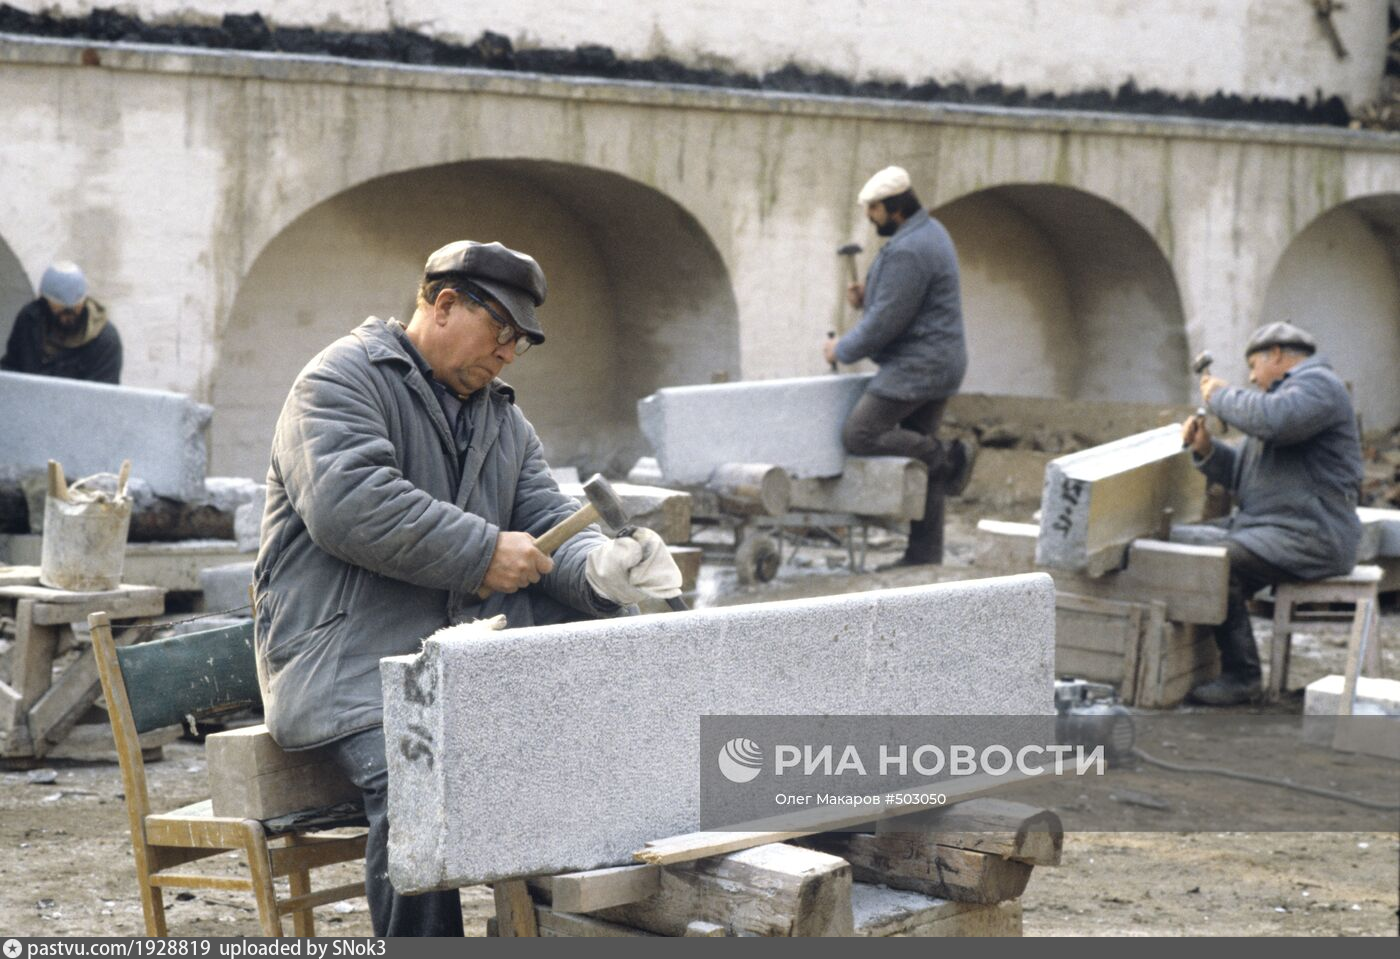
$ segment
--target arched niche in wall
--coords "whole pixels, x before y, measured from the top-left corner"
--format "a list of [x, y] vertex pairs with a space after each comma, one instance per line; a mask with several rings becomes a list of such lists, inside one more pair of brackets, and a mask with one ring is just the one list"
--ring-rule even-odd
[[1365, 430], [1384, 430], [1400, 425], [1400, 193], [1354, 199], [1317, 217], [1292, 240], [1275, 267], [1265, 293], [1259, 324], [1280, 320], [1292, 323], [1311, 332], [1340, 377], [1350, 383]]
[[958, 251], [971, 366], [962, 391], [1097, 400], [1186, 403], [1191, 385], [1181, 300], [1170, 263], [1149, 233], [1122, 209], [1087, 192], [1055, 185], [1017, 184], [988, 188], [947, 203], [931, 212], [948, 228]]
[[4, 239], [0, 236], [0, 352], [2, 354], [18, 311], [36, 295], [35, 290], [21, 263]]
[[408, 320], [426, 254], [456, 239], [497, 240], [535, 256], [546, 272], [550, 293], [539, 313], [548, 341], [507, 367], [501, 377], [517, 389], [518, 404], [538, 429], [551, 465], [623, 471], [646, 450], [637, 428], [635, 402], [661, 386], [708, 382], [716, 372], [738, 377], [737, 307], [727, 270], [712, 242], [694, 217], [663, 193], [619, 175], [576, 165], [518, 159], [462, 162], [389, 175], [352, 187], [307, 211], [272, 240], [256, 259], [239, 289], [229, 319], [220, 335], [220, 354], [213, 380], [212, 472], [264, 477], [275, 420], [295, 375], [317, 352], [371, 315]]

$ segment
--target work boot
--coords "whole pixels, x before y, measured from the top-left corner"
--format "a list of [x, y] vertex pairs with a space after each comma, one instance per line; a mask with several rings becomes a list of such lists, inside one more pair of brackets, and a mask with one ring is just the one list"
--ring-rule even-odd
[[1205, 705], [1222, 706], [1236, 705], [1254, 702], [1261, 695], [1261, 684], [1258, 676], [1251, 678], [1223, 674], [1217, 678], [1200, 684], [1193, 688], [1190, 695], [1194, 701]]
[[971, 476], [978, 448], [963, 439], [954, 440], [948, 452], [944, 484], [945, 495], [960, 496], [966, 488]]

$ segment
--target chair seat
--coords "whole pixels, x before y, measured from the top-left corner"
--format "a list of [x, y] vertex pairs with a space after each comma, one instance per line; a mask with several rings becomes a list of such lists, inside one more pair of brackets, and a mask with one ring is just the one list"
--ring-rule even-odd
[[1316, 585], [1324, 586], [1329, 585], [1361, 585], [1378, 584], [1381, 580], [1384, 572], [1381, 567], [1373, 565], [1357, 565], [1348, 573], [1316, 580], [1293, 581], [1283, 584], [1292, 587], [1306, 587]]
[[[146, 821], [147, 842], [158, 845], [196, 845], [203, 848], [234, 847], [240, 842], [245, 821], [237, 818], [213, 816], [212, 799], [205, 799], [164, 813], [147, 815]], [[369, 826], [362, 805], [354, 803], [343, 803], [328, 807], [297, 812], [261, 822], [265, 835], [269, 838], [295, 833], [310, 833], [337, 829]]]

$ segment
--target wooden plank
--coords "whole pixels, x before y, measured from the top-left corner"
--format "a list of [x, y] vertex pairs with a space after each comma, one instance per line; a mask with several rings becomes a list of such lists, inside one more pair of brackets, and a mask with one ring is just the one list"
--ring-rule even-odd
[[933, 810], [880, 821], [875, 834], [921, 834], [930, 837], [935, 844], [985, 853], [1034, 865], [1051, 866], [1060, 864], [1064, 837], [1063, 826], [1059, 816], [1050, 810], [996, 798], [986, 798], [962, 803], [947, 809]]
[[660, 871], [660, 891], [644, 900], [596, 912], [596, 917], [665, 935], [682, 937], [694, 920], [720, 925], [736, 935], [799, 937], [852, 935], [851, 868], [844, 860], [819, 851], [777, 843], [674, 866]]
[[493, 884], [498, 935], [502, 937], [535, 937], [539, 935], [534, 904], [524, 880], [507, 880]]
[[1017, 898], [1024, 892], [1033, 868], [1030, 864], [1003, 858], [996, 855], [939, 845], [924, 834], [895, 833], [879, 835], [829, 833], [805, 838], [803, 842], [844, 859], [851, 864], [853, 877], [858, 881], [876, 883], [955, 901], [985, 904], [1001, 902]]
[[657, 893], [661, 886], [660, 867], [651, 865], [635, 865], [609, 868], [557, 875], [548, 880], [553, 908], [567, 913], [587, 913], [610, 907], [632, 903]]
[[[921, 785], [894, 791], [894, 795], [907, 798], [907, 802], [893, 802], [850, 810], [845, 807], [814, 808], [803, 813], [789, 814], [748, 824], [751, 828], [741, 831], [702, 831], [647, 842], [643, 849], [634, 853], [635, 858], [644, 863], [669, 865], [751, 848], [770, 843], [780, 843], [806, 835], [859, 826], [896, 815], [903, 815], [983, 797], [1035, 778], [1018, 772], [1000, 776], [982, 774], [966, 777], [956, 781]], [[938, 804], [917, 802], [917, 798], [932, 792], [941, 793], [947, 800]]]
[[110, 619], [126, 619], [159, 616], [165, 612], [165, 591], [154, 587], [125, 587], [120, 591], [80, 601], [42, 602], [36, 605], [34, 621], [45, 624], [64, 624], [85, 621], [87, 616], [94, 612], [103, 611], [108, 613]]
[[100, 692], [100, 683], [94, 654], [89, 647], [67, 667], [28, 712], [28, 723], [35, 756], [40, 757], [46, 754], [50, 745], [58, 743], [96, 700]]
[[542, 937], [601, 937], [608, 938], [631, 937], [651, 937], [656, 934], [590, 917], [557, 912], [548, 907], [540, 906], [535, 909], [538, 935]]
[[1070, 648], [1056, 647], [1055, 668], [1057, 676], [1070, 677], [1117, 684], [1121, 682], [1124, 669], [1123, 657], [1111, 654]]
[[1151, 621], [1145, 631], [1142, 645], [1143, 657], [1139, 670], [1138, 693], [1132, 704], [1145, 708], [1167, 708], [1179, 704], [1195, 685], [1215, 675], [1218, 670], [1218, 658], [1210, 630], [1203, 626], [1165, 622], [1161, 610], [1155, 610]]

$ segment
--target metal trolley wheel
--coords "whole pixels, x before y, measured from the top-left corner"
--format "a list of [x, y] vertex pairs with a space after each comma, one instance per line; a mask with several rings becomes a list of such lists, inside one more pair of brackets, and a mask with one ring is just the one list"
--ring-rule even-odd
[[748, 585], [758, 582], [769, 582], [776, 576], [781, 562], [781, 550], [778, 542], [772, 537], [763, 533], [754, 533], [746, 537], [737, 549], [735, 556], [736, 573], [739, 582]]

